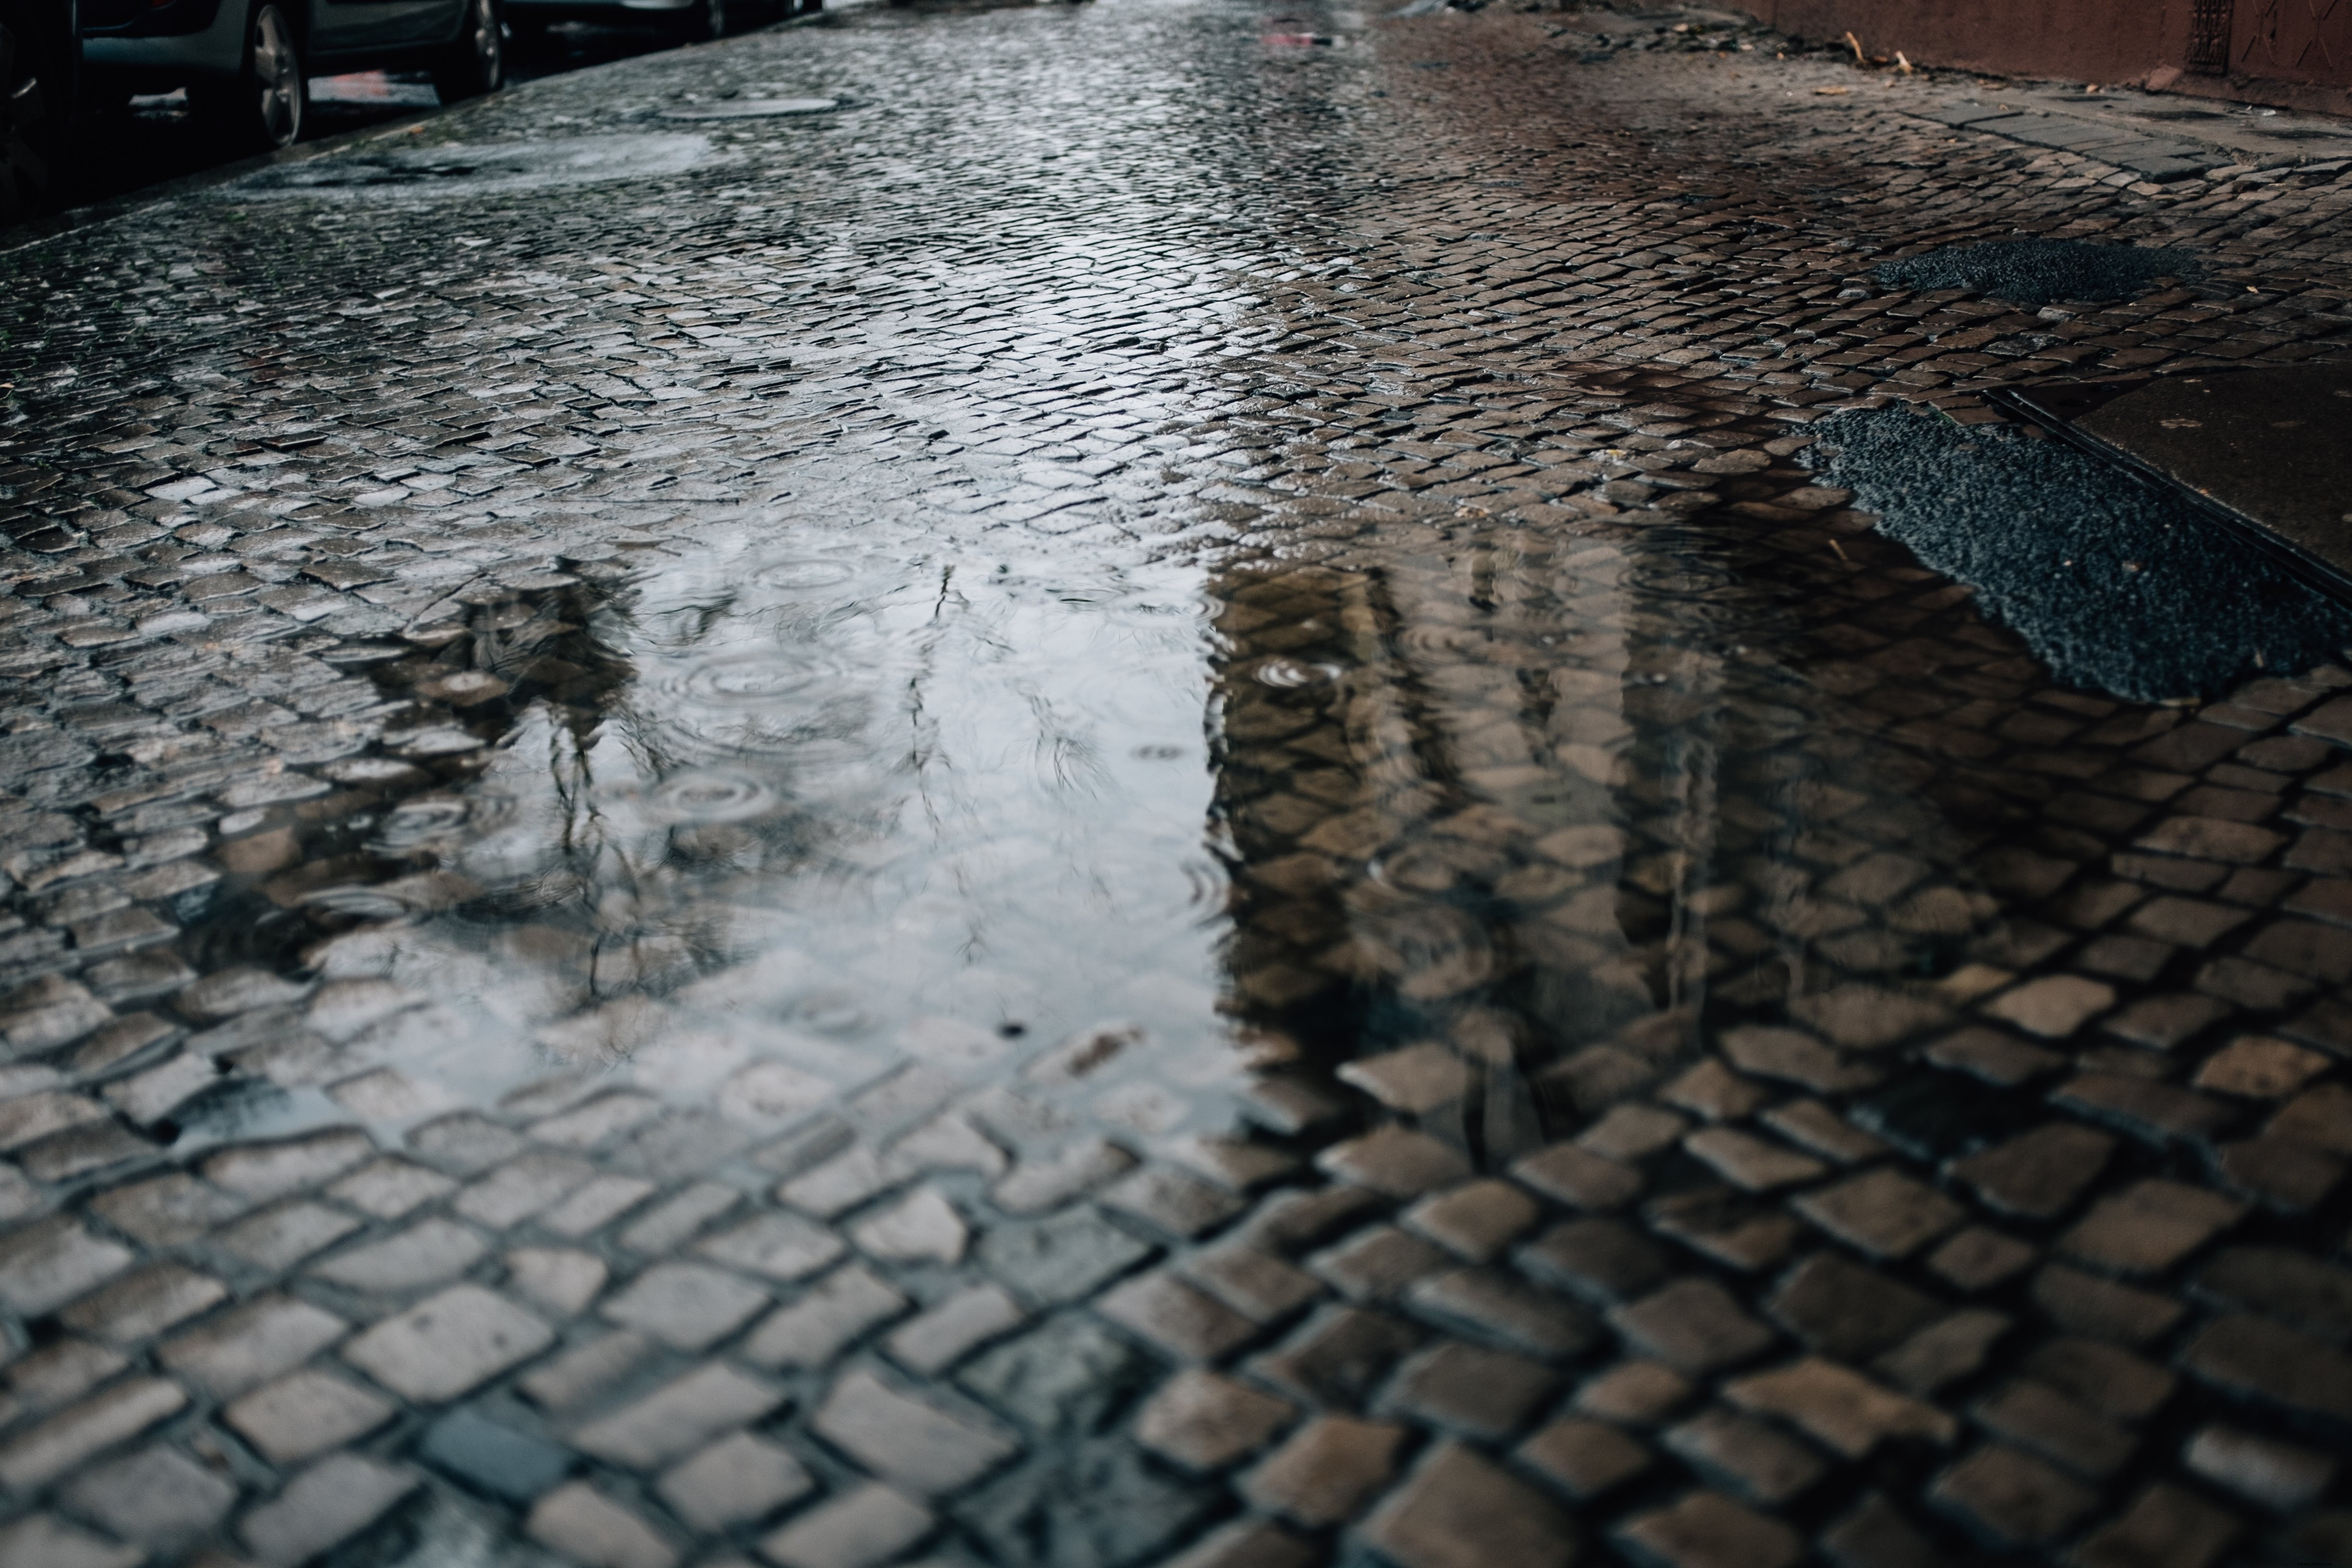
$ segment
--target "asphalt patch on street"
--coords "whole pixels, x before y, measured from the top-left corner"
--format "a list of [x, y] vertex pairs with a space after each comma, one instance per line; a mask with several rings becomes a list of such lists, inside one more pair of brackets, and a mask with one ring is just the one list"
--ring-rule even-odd
[[2190, 251], [2053, 239], [2027, 239], [1946, 247], [1877, 266], [1873, 275], [1883, 287], [1917, 291], [1966, 289], [2012, 303], [2038, 307], [2061, 300], [2091, 301], [2133, 298], [2160, 279], [2191, 279], [2201, 270]]
[[2352, 616], [2175, 496], [2065, 444], [2000, 425], [1961, 426], [1941, 416], [1890, 410], [1843, 412], [1814, 426], [1817, 442], [1802, 458], [1830, 483], [1854, 491], [1856, 508], [1878, 514], [1879, 531], [1905, 544], [1927, 567], [1974, 588], [1982, 612], [2016, 631], [2063, 682], [2144, 702], [2210, 695], [2259, 673], [2296, 674], [2333, 658], [2352, 640]]

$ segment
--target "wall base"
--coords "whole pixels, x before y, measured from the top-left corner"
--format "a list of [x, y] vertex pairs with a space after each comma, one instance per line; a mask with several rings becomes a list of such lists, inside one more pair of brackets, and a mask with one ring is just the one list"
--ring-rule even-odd
[[[2244, 70], [2225, 76], [2193, 74], [2185, 68], [2192, 49], [2192, 0], [1908, 0], [1892, 6], [1884, 0], [1727, 0], [1728, 4], [1787, 33], [1810, 39], [1836, 39], [1851, 30], [1874, 57], [1902, 53], [1917, 64], [2012, 77], [2102, 83], [2136, 83], [2161, 90], [2336, 115], [2352, 115], [2352, 49], [2289, 50], [2319, 65], [2282, 77]], [[2235, 58], [2269, 58], [2259, 33], [2277, 10], [2268, 0], [2237, 0]]]

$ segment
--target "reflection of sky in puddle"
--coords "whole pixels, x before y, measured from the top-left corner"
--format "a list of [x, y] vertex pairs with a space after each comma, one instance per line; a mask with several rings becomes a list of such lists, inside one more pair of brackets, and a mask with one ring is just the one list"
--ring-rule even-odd
[[[1210, 798], [1201, 729], [1206, 644], [1199, 573], [1181, 567], [1068, 566], [888, 546], [873, 525], [836, 546], [798, 526], [790, 555], [736, 542], [653, 570], [591, 620], [608, 654], [633, 669], [596, 721], [535, 703], [463, 795], [414, 799], [380, 824], [375, 847], [433, 866], [454, 905], [404, 925], [364, 925], [314, 951], [323, 973], [352, 997], [386, 979], [430, 1003], [363, 1027], [339, 1074], [378, 1059], [475, 1103], [553, 1067], [619, 1064], [651, 1088], [782, 1113], [909, 1058], [982, 1077], [1076, 1029], [1120, 1019], [1146, 1027], [1153, 1068], [1197, 1086], [1222, 1072], [1213, 952], [1222, 880], [1202, 840]], [[1098, 1076], [1114, 1118], [1158, 1132], [1219, 1115], [1109, 1068]], [[790, 1064], [769, 1071], [720, 1089], [756, 1060]]]

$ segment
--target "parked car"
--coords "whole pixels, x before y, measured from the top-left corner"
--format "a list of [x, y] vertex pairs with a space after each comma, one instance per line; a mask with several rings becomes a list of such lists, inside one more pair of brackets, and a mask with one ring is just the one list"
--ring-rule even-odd
[[429, 69], [444, 102], [496, 90], [505, 76], [503, 22], [499, 0], [80, 0], [84, 69], [89, 92], [113, 99], [185, 87], [191, 110], [239, 151], [264, 152], [284, 147], [300, 136], [308, 107], [307, 77], [370, 69]]
[[553, 23], [569, 20], [587, 20], [606, 23], [652, 25], [689, 42], [724, 36], [730, 19], [728, 0], [507, 0], [509, 21], [519, 43], [536, 44]]
[[72, 134], [77, 78], [73, 0], [0, 0], [0, 229], [58, 205], [68, 182], [75, 143]]
[[[755, 8], [755, 0], [506, 0], [506, 15], [519, 42], [541, 37], [552, 23], [567, 20], [583, 20], [607, 24], [652, 24], [686, 41], [700, 41], [723, 36], [732, 23]], [[823, 0], [771, 0], [764, 9], [789, 15], [819, 10]]]

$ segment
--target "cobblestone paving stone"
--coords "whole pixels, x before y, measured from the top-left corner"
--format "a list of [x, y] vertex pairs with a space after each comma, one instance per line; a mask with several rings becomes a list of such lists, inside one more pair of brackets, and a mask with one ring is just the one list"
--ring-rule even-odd
[[[2268, 672], [2213, 699], [2153, 709], [2064, 688], [1795, 461], [1823, 413], [1895, 399], [1970, 424], [1995, 384], [2084, 371], [2299, 360], [2352, 333], [2345, 171], [2233, 166], [2168, 184], [1936, 122], [1931, 91], [1757, 53], [1588, 51], [1555, 19], [1126, 0], [1091, 9], [863, 13], [545, 81], [382, 140], [170, 198], [0, 257], [5, 917], [0, 931], [0, 1558], [12, 1567], [336, 1563], [1253, 1567], [1501, 1565], [2352, 1563], [2352, 668]], [[1878, 289], [1879, 260], [2021, 232], [2189, 247], [2205, 276], [2128, 302], [2043, 308]], [[709, 119], [711, 104], [814, 95], [831, 112]]]

